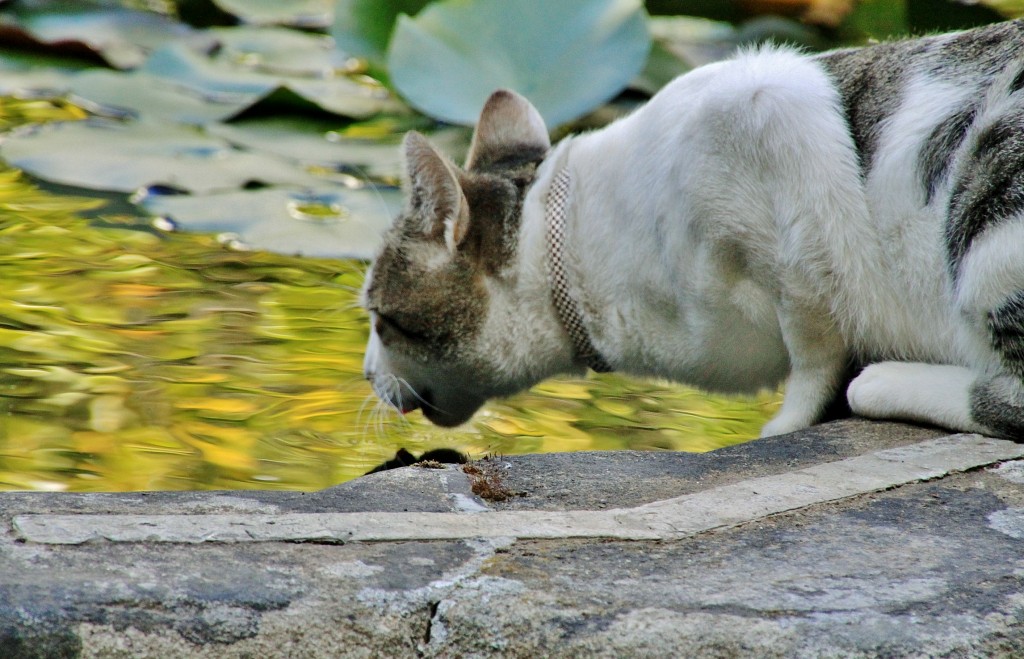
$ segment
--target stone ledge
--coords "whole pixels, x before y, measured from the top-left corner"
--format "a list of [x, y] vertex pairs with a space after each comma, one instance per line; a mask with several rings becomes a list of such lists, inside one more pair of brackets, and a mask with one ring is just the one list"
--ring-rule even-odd
[[[700, 455], [626, 452], [508, 457], [487, 467], [511, 490], [528, 494], [488, 505], [493, 512], [457, 512], [480, 506], [463, 471], [408, 468], [373, 475], [320, 493], [170, 493], [81, 495], [0, 492], [0, 656], [242, 657], [247, 656], [788, 656], [1019, 655], [1024, 652], [1024, 463], [1021, 445], [898, 425], [848, 421]], [[406, 529], [387, 542], [352, 542], [360, 536], [321, 530], [355, 515], [375, 533], [401, 518]], [[212, 542], [228, 521], [270, 528], [296, 522], [320, 525], [292, 536], [242, 532], [241, 542]], [[606, 524], [618, 517], [650, 539], [566, 538], [582, 526]], [[159, 526], [167, 520], [186, 524], [183, 537], [138, 535], [144, 517]], [[445, 518], [459, 531], [435, 540]], [[547, 520], [544, 535], [529, 530], [541, 519]]]

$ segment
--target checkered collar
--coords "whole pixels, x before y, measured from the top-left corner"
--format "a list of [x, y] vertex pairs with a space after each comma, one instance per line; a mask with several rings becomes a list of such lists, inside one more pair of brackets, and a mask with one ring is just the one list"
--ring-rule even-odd
[[564, 261], [564, 253], [567, 229], [566, 224], [566, 210], [568, 203], [571, 178], [567, 166], [556, 174], [547, 194], [546, 203], [547, 237], [549, 246], [548, 277], [555, 309], [572, 342], [577, 357], [585, 362], [589, 368], [600, 373], [614, 370], [593, 345], [585, 325], [580, 305], [571, 296], [569, 283]]

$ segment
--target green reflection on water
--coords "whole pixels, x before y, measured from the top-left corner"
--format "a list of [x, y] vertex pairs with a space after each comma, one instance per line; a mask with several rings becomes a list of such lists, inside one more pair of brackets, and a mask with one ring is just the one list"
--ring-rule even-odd
[[[106, 217], [94, 224], [77, 214], [97, 207], [95, 200], [52, 195], [38, 190], [16, 171], [0, 167], [0, 261], [5, 292], [0, 298], [0, 489], [115, 490], [254, 488], [320, 489], [357, 476], [406, 448], [415, 453], [438, 447], [456, 448], [472, 455], [629, 448], [703, 451], [751, 439], [779, 404], [775, 394], [744, 400], [709, 397], [685, 388], [606, 375], [584, 380], [549, 381], [522, 395], [489, 405], [468, 428], [453, 431], [433, 428], [415, 413], [405, 418], [378, 407], [360, 373], [367, 323], [357, 303], [364, 263], [231, 251], [209, 236], [164, 234], [139, 229], [136, 218]], [[58, 103], [0, 101], [0, 130], [30, 115], [33, 121], [76, 118], [81, 113]]]

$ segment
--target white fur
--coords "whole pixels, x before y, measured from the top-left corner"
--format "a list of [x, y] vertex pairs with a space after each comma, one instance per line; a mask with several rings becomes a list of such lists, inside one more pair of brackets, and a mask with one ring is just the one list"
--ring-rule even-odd
[[991, 434], [991, 430], [972, 421], [969, 403], [969, 390], [977, 378], [977, 373], [965, 367], [903, 362], [884, 362], [868, 366], [849, 386], [847, 396], [852, 410], [859, 415], [882, 419], [897, 419], [924, 422], [960, 430]]
[[845, 364], [852, 298], [873, 291], [870, 262], [877, 260], [859, 237], [868, 231], [869, 221], [854, 150], [833, 86], [817, 64], [788, 50], [766, 50], [700, 70], [676, 81], [630, 118], [570, 143], [568, 160], [580, 192], [574, 198], [571, 235], [577, 242], [573, 252], [589, 255], [580, 265], [584, 300], [600, 311], [593, 331], [595, 346], [623, 371], [663, 376], [720, 391], [751, 391], [775, 385], [788, 375], [788, 394], [780, 414], [764, 431], [773, 434], [796, 430], [812, 423], [832, 393]]
[[[568, 205], [566, 267], [596, 348], [617, 371], [664, 377], [716, 391], [749, 392], [787, 382], [782, 410], [763, 430], [764, 436], [789, 432], [811, 425], [835, 394], [850, 355], [866, 363], [897, 359], [869, 367], [852, 383], [847, 396], [855, 412], [879, 418], [905, 418], [968, 431], [986, 431], [970, 419], [970, 390], [980, 375], [993, 372], [998, 362], [984, 333], [984, 314], [1007, 293], [1024, 289], [1023, 228], [1010, 221], [978, 240], [963, 265], [962, 285], [954, 292], [945, 261], [943, 234], [950, 189], [947, 180], [926, 206], [917, 160], [922, 142], [951, 109], [976, 94], [974, 90], [918, 75], [900, 91], [903, 105], [882, 128], [869, 177], [864, 180], [836, 87], [817, 61], [788, 49], [766, 48], [696, 70], [675, 80], [635, 113], [599, 131], [563, 140], [542, 163], [524, 202], [517, 261], [503, 275], [489, 279], [488, 317], [470, 358], [499, 374], [485, 394], [462, 388], [469, 396], [509, 394], [557, 373], [583, 371], [552, 305], [546, 265], [545, 199], [554, 174], [567, 167], [572, 181]], [[537, 114], [519, 97], [505, 93], [495, 96], [474, 139], [474, 150], [502, 133], [501, 122], [522, 120], [517, 135], [537, 136]], [[395, 371], [437, 391], [453, 379], [428, 364], [391, 364], [371, 339], [367, 372]]]
[[962, 275], [956, 295], [957, 304], [970, 316], [979, 318], [990, 309], [1000, 306], [1008, 296], [1024, 288], [1024, 260], [1020, 249], [1024, 242], [1024, 223], [1017, 221], [1007, 221], [990, 228], [976, 238], [962, 265]]
[[[553, 326], [545, 271], [544, 198], [553, 174], [567, 164], [572, 176], [568, 255], [584, 255], [568, 262], [596, 347], [617, 369], [634, 374], [660, 376], [718, 391], [749, 392], [786, 381], [786, 398], [778, 415], [763, 430], [764, 435], [787, 433], [811, 424], [835, 392], [849, 352], [867, 360], [892, 358], [961, 365], [992, 358], [972, 326], [961, 318], [943, 274], [941, 202], [927, 207], [906, 190], [919, 190], [915, 162], [922, 134], [948, 111], [950, 94], [959, 99], [970, 92], [920, 78], [906, 89], [908, 108], [887, 129], [871, 178], [864, 183], [836, 89], [816, 61], [784, 49], [765, 49], [701, 68], [673, 82], [634, 114], [600, 131], [562, 141], [545, 163], [524, 207], [516, 301], [534, 301], [527, 309], [493, 304], [485, 346], [503, 351], [500, 360], [511, 369], [540, 356], [551, 368], [529, 371], [532, 378], [565, 370], [566, 338]], [[956, 428], [971, 429], [964, 388], [971, 372], [961, 371], [949, 397], [960, 396], [955, 412], [914, 417]], [[507, 339], [544, 327], [545, 340], [519, 343]], [[863, 414], [877, 409], [866, 392], [853, 397]], [[920, 410], [918, 393], [896, 407]], [[903, 386], [889, 386], [885, 392], [899, 402]], [[894, 381], [905, 385], [911, 378], [902, 373]], [[913, 371], [929, 379], [936, 373]]]
[[951, 313], [949, 283], [942, 275], [947, 272], [943, 237], [948, 189], [938, 191], [932, 204], [926, 207], [917, 161], [921, 146], [937, 122], [969, 97], [973, 90], [919, 76], [902, 89], [904, 111], [895, 113], [878, 138], [879, 145], [865, 191], [872, 224], [869, 232], [860, 237], [861, 241], [872, 241], [876, 249], [870, 268], [875, 274], [849, 298], [857, 308], [854, 331], [868, 350], [862, 350], [870, 359], [888, 358], [956, 363], [964, 363], [965, 357], [958, 343], [959, 330]]

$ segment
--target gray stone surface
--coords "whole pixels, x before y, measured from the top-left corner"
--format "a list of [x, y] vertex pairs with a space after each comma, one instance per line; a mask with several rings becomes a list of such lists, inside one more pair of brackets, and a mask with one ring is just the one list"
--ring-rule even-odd
[[[91, 495], [0, 492], [0, 657], [247, 657], [680, 656], [727, 657], [1024, 656], [1024, 459], [760, 518], [737, 526], [667, 541], [477, 539], [365, 543], [271, 542], [181, 544], [95, 541], [77, 545], [52, 545], [18, 538], [11, 521], [23, 514], [253, 514], [347, 512], [454, 512], [472, 509], [471, 481], [456, 467], [440, 470], [409, 468], [376, 474], [320, 493], [174, 493]], [[505, 457], [483, 467], [509, 490], [525, 493], [502, 502], [474, 501], [496, 510], [549, 511], [625, 508], [940, 437], [941, 431], [852, 421], [705, 454], [621, 453]]]
[[750, 442], [701, 454], [653, 451], [579, 452], [506, 457], [498, 461], [506, 474], [503, 480], [509, 489], [522, 495], [494, 505], [496, 509], [582, 509], [631, 506], [669, 498], [758, 476], [773, 475], [811, 465], [943, 436], [945, 431], [905, 425], [851, 420], [825, 424], [778, 439]]

